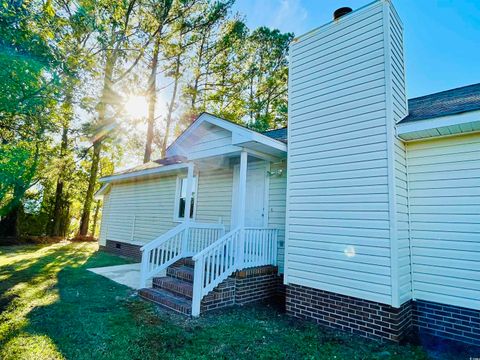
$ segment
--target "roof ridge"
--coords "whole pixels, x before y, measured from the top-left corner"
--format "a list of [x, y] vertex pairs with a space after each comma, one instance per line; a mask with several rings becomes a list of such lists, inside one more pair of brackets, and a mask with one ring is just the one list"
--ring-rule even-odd
[[467, 85], [440, 91], [437, 92], [424, 95], [408, 99], [408, 101], [417, 100], [425, 98], [433, 97], [432, 96], [451, 92], [456, 91], [460, 89], [465, 89], [470, 87], [479, 86], [480, 86], [480, 83], [476, 83], [468, 85]]

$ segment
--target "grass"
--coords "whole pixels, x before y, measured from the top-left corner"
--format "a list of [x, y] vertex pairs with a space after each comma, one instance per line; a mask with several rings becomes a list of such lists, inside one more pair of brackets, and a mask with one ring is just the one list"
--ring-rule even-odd
[[0, 247], [0, 359], [226, 359], [426, 359], [428, 355], [420, 348], [408, 345], [404, 346], [370, 341], [325, 329], [307, 322], [296, 321], [272, 308], [265, 306], [254, 306], [230, 309], [207, 315], [198, 319], [190, 319], [160, 310], [152, 304], [140, 300], [132, 290], [86, 270], [87, 268], [123, 264], [128, 260], [97, 251], [97, 245], [90, 243], [63, 243], [47, 246], [30, 246]]

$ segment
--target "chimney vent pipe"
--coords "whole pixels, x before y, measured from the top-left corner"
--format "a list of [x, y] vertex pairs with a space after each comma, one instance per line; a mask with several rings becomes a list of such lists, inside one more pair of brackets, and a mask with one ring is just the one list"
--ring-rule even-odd
[[348, 7], [342, 7], [334, 11], [333, 18], [334, 16], [334, 20], [338, 20], [341, 17], [353, 11], [352, 8]]

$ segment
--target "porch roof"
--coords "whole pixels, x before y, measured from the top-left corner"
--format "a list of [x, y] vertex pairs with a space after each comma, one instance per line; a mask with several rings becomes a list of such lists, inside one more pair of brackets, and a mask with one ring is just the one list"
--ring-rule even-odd
[[[113, 174], [109, 176], [103, 177], [99, 179], [100, 182], [107, 183], [118, 181], [126, 180], [139, 177], [156, 175], [162, 173], [184, 170], [188, 167], [188, 163], [184, 162], [185, 159], [180, 157], [171, 157], [156, 160], [119, 172]], [[99, 196], [103, 194], [101, 192], [103, 187], [97, 192]]]
[[[242, 147], [249, 148], [253, 155], [260, 154], [264, 151], [271, 151], [274, 156], [286, 153], [286, 126], [285, 128], [263, 132], [258, 132], [227, 120], [219, 118], [208, 113], [204, 113], [174, 141], [167, 150], [167, 157], [159, 159], [124, 170], [102, 178], [99, 181], [107, 184], [113, 182], [127, 180], [140, 177], [150, 177], [158, 174], [184, 170], [188, 167], [187, 158], [179, 155], [171, 155], [173, 146], [181, 141], [196, 129], [201, 123], [205, 121], [232, 131], [232, 140], [238, 149]], [[109, 187], [104, 186], [97, 192], [96, 196], [102, 196]]]

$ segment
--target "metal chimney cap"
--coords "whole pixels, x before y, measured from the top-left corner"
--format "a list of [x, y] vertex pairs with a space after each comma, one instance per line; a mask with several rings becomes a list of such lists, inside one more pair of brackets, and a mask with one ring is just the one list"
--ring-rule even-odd
[[333, 18], [334, 16], [334, 20], [338, 20], [341, 17], [353, 11], [352, 8], [348, 7], [342, 7], [334, 11]]

